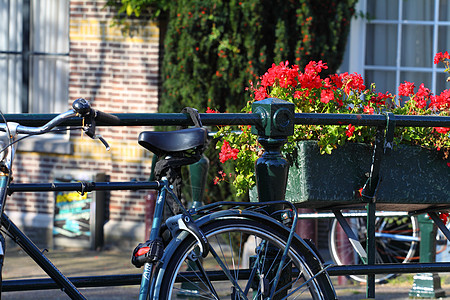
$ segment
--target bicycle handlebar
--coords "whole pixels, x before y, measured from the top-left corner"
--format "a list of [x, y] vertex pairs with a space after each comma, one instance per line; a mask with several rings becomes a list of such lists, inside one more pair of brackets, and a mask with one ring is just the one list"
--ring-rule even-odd
[[88, 101], [82, 98], [79, 98], [74, 101], [72, 105], [74, 113], [75, 111], [77, 115], [83, 117], [91, 116], [97, 121], [103, 122], [112, 125], [116, 125], [120, 123], [120, 119], [116, 116], [100, 111], [92, 109]]
[[58, 115], [48, 122], [42, 126], [38, 127], [23, 126], [17, 123], [11, 122], [7, 124], [3, 123], [0, 123], [0, 131], [7, 132], [8, 130], [19, 134], [41, 134], [46, 133], [62, 123], [66, 120], [73, 117], [79, 116], [83, 118], [91, 117], [95, 120], [103, 122], [108, 124], [115, 125], [120, 123], [120, 119], [113, 115], [96, 110], [92, 109], [88, 101], [82, 98], [74, 100], [72, 107], [74, 108]]

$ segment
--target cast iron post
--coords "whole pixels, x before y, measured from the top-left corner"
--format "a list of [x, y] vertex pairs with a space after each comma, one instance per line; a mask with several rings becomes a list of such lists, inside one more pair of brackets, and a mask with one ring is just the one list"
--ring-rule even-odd
[[[252, 113], [258, 113], [261, 117], [261, 126], [256, 127], [252, 127], [252, 133], [259, 135], [258, 140], [264, 149], [264, 154], [255, 162], [255, 169], [258, 199], [261, 202], [285, 200], [285, 196], [289, 167], [289, 163], [281, 154], [281, 148], [286, 142], [288, 136], [293, 134], [294, 130], [294, 104], [283, 100], [272, 98], [263, 100], [252, 103]], [[291, 269], [285, 268], [279, 282], [282, 285], [285, 280], [284, 276], [289, 276]], [[267, 266], [272, 266], [271, 270], [277, 270], [279, 261], [267, 262]], [[270, 270], [264, 270], [266, 278], [271, 282], [274, 275]], [[272, 298], [275, 300], [282, 299], [287, 294], [281, 293]], [[282, 209], [281, 207], [270, 207], [270, 211], [276, 211]], [[271, 247], [269, 244], [267, 252], [271, 252]]]

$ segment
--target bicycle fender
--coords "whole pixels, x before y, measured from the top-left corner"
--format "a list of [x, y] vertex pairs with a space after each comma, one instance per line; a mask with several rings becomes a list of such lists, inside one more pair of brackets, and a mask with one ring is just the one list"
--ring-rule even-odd
[[[262, 222], [266, 223], [270, 223], [277, 227], [286, 227], [280, 223], [276, 221], [271, 217], [257, 212], [245, 210], [224, 210], [222, 211], [214, 212], [214, 213], [203, 216], [195, 220], [196, 227], [201, 229], [204, 226], [219, 219], [236, 218], [236, 217], [243, 218], [251, 219]], [[179, 244], [183, 242], [189, 235], [188, 231], [181, 231], [177, 235], [173, 235], [174, 238], [172, 239], [165, 249], [163, 257], [160, 261], [164, 263], [171, 258]], [[295, 233], [295, 236], [302, 245], [309, 252], [313, 253], [320, 262], [319, 256], [317, 252], [308, 243]], [[175, 216], [170, 218], [177, 217]]]
[[[291, 230], [285, 226], [271, 217], [254, 211], [248, 210], [234, 210], [225, 210], [212, 213], [213, 214], [206, 215], [196, 220], [196, 223], [200, 229], [208, 223], [212, 222], [218, 219], [235, 218], [237, 217], [242, 218], [252, 219], [256, 221], [262, 222], [266, 224], [274, 224], [271, 226], [286, 228], [287, 230]], [[308, 252], [312, 253], [319, 261], [323, 268], [322, 260], [320, 259], [320, 255], [316, 247], [313, 247], [296, 233], [295, 234], [296, 238]]]

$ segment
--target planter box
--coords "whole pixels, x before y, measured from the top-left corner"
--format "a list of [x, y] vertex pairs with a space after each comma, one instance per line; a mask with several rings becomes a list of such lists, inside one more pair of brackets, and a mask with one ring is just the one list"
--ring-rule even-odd
[[[316, 208], [361, 207], [365, 204], [358, 191], [365, 184], [370, 170], [372, 158], [372, 148], [364, 144], [355, 144], [349, 143], [333, 151], [332, 155], [320, 155], [317, 143], [313, 141], [303, 141], [298, 144], [299, 153], [296, 164], [290, 168], [286, 194], [286, 200], [293, 202], [299, 207]], [[431, 151], [418, 147], [400, 145], [390, 156], [384, 156], [381, 169], [381, 176], [382, 180], [376, 197], [377, 209], [387, 210], [410, 211], [434, 207], [450, 207], [450, 169], [447, 165], [447, 161], [442, 160], [436, 151]]]

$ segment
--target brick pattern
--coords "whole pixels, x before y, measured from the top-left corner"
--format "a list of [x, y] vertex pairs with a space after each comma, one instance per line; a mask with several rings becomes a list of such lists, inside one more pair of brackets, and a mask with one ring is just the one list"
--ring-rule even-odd
[[[130, 23], [131, 34], [123, 34], [119, 28], [111, 26], [113, 13], [108, 9], [104, 9], [105, 1], [70, 1], [70, 59], [69, 104], [76, 98], [83, 97], [89, 100], [94, 108], [113, 113], [156, 112], [158, 103], [159, 41], [159, 27], [154, 23]], [[79, 133], [72, 133], [68, 142], [73, 143], [74, 149], [73, 155], [66, 155], [20, 152], [16, 157], [14, 182], [51, 182], [53, 173], [68, 170], [83, 170], [89, 172], [104, 172], [109, 176], [111, 181], [128, 181], [133, 179], [146, 180], [150, 174], [151, 155], [137, 144], [137, 137], [142, 128], [99, 128], [99, 133], [103, 135], [110, 144], [112, 151], [106, 152], [100, 141], [93, 141], [86, 137], [81, 138]], [[147, 192], [114, 191], [110, 193], [109, 206], [109, 216], [111, 220], [144, 222], [144, 198]], [[50, 193], [16, 193], [9, 200], [7, 207], [10, 211], [32, 212], [46, 214], [53, 214], [55, 196]]]

